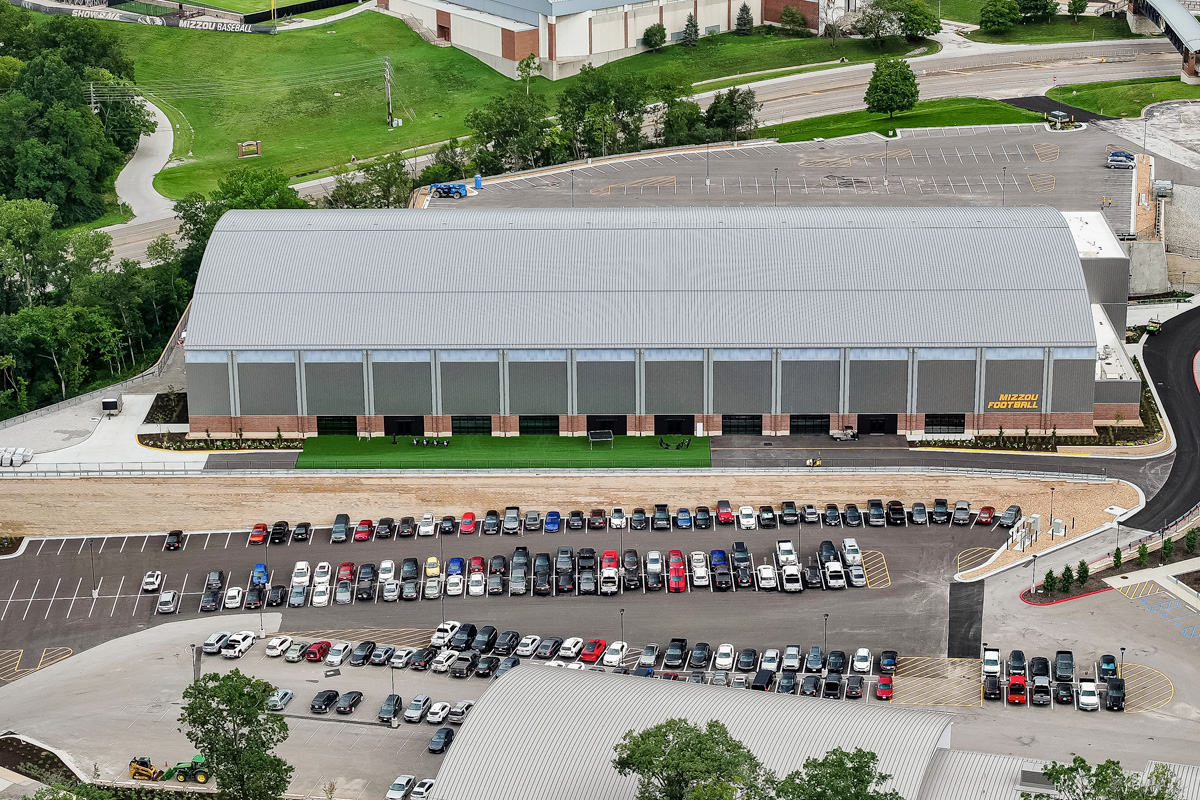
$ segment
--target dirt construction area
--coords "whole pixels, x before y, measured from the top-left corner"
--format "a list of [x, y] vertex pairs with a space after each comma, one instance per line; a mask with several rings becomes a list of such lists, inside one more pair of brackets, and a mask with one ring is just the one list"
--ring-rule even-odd
[[714, 506], [718, 498], [753, 506], [790, 500], [802, 503], [857, 503], [863, 509], [870, 498], [931, 503], [937, 497], [970, 502], [973, 509], [992, 504], [998, 512], [1015, 502], [1028, 513], [1049, 514], [1052, 486], [1054, 514], [1079, 534], [1113, 521], [1109, 507], [1133, 508], [1138, 502], [1137, 490], [1125, 483], [1057, 481], [971, 476], [866, 474], [610, 474], [575, 473], [567, 475], [518, 474], [375, 477], [294, 476], [281, 478], [215, 477], [12, 479], [0, 482], [0, 535], [86, 535], [250, 528], [255, 523], [279, 519], [327, 525], [336, 513], [348, 513], [353, 519], [403, 515], [480, 513], [509, 505], [565, 511], [619, 505], [629, 509], [667, 502], [673, 507]]

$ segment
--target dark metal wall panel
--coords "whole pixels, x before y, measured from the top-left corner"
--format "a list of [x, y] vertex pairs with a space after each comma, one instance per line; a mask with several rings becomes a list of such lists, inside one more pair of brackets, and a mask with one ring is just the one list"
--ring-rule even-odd
[[908, 361], [859, 360], [849, 362], [849, 410], [854, 413], [905, 413], [907, 401]]
[[497, 362], [442, 362], [440, 366], [442, 405], [442, 413], [450, 415], [494, 415], [500, 413], [499, 378], [499, 366]]
[[229, 398], [229, 384], [228, 365], [224, 363], [188, 363], [186, 367], [188, 407], [190, 416], [229, 416], [231, 412]]
[[[1141, 393], [1141, 383], [1134, 381], [1123, 381], [1108, 380], [1094, 382], [1094, 403], [1102, 404], [1140, 403]], [[189, 409], [191, 404], [190, 371], [189, 373]]]
[[[984, 413], [1039, 413], [1044, 411], [1044, 397], [1041, 398], [1044, 362], [1040, 360], [987, 360], [986, 365], [986, 383], [984, 397]], [[1039, 396], [1035, 408], [989, 407], [989, 404], [999, 402], [1001, 394], [1035, 394]]]
[[918, 360], [916, 413], [974, 413], [976, 378], [976, 362], [964, 360]]
[[242, 415], [296, 415], [298, 411], [296, 392], [296, 363], [255, 363], [238, 363], [238, 384], [240, 411]]
[[517, 362], [510, 361], [508, 365], [509, 377], [509, 409], [511, 414], [568, 414], [567, 383], [567, 362], [543, 361]]
[[1055, 360], [1053, 367], [1053, 379], [1050, 411], [1058, 413], [1063, 412], [1092, 412], [1094, 407], [1095, 380], [1096, 362], [1088, 360]]
[[718, 361], [713, 364], [714, 384], [713, 388], [714, 404], [713, 414], [771, 414], [771, 361]]
[[374, 411], [378, 415], [432, 415], [431, 371], [429, 362], [373, 362]]
[[633, 414], [636, 409], [636, 363], [632, 361], [576, 361], [578, 410], [580, 414]]
[[691, 414], [702, 413], [704, 408], [704, 363], [700, 361], [646, 361], [645, 366], [646, 414]]
[[822, 414], [837, 413], [840, 387], [840, 361], [785, 361], [781, 362], [782, 396], [781, 412], [791, 414]]
[[1130, 263], [1128, 258], [1081, 258], [1090, 303], [1102, 304], [1117, 331], [1125, 329], [1128, 304], [1129, 276]]
[[305, 364], [305, 383], [307, 402], [307, 414], [312, 415], [344, 416], [365, 414], [364, 402], [363, 367], [362, 362], [310, 362]]

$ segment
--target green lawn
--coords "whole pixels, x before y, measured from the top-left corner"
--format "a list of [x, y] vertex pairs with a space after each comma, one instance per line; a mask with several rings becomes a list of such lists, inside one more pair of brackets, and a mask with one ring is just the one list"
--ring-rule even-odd
[[1050, 90], [1047, 94], [1050, 98], [1066, 104], [1105, 115], [1117, 117], [1138, 117], [1145, 106], [1157, 102], [1180, 99], [1200, 99], [1200, 86], [1185, 84], [1176, 77], [1156, 77], [1061, 86]]
[[881, 115], [861, 111], [830, 115], [759, 128], [757, 134], [764, 137], [777, 137], [781, 142], [804, 141], [818, 137], [829, 138], [873, 131], [886, 135], [900, 127], [911, 128], [1035, 122], [1043, 120], [1042, 114], [1024, 110], [993, 100], [966, 98], [920, 101], [913, 111], [900, 114], [891, 119]]
[[[433, 448], [412, 445], [412, 439], [401, 437], [395, 446], [388, 437], [377, 437], [366, 440], [348, 436], [309, 437], [296, 466], [303, 469], [463, 469], [577, 468], [710, 468], [709, 438], [696, 436], [687, 450], [665, 450], [660, 447], [658, 437], [615, 437], [612, 447], [598, 443], [590, 450], [588, 437], [567, 437], [543, 435], [513, 437], [451, 436], [449, 446]], [[670, 437], [673, 444], [681, 437]]]
[[[151, 97], [164, 102], [164, 111], [179, 128], [174, 156], [184, 161], [158, 174], [154, 185], [165, 196], [177, 198], [190, 191], [207, 191], [237, 162], [235, 142], [262, 139], [264, 155], [250, 163], [274, 167], [293, 177], [363, 158], [465, 135], [465, 115], [497, 94], [517, 89], [517, 85], [461, 51], [426, 44], [399, 19], [368, 12], [335, 23], [273, 36], [195, 31], [163, 27], [108, 23], [133, 54], [138, 82]], [[641, 54], [601, 67], [620, 75], [682, 75], [694, 82], [765, 69], [810, 65], [843, 57], [852, 62], [911, 52], [915, 46], [894, 36], [881, 49], [859, 40], [840, 40], [835, 51], [826, 39], [725, 35], [704, 38], [698, 48], [669, 47], [661, 54]], [[390, 56], [394, 77], [394, 108], [405, 124], [389, 131], [386, 127], [381, 60]], [[553, 97], [571, 83], [537, 78], [532, 91]], [[187, 93], [153, 88], [186, 80], [200, 85]], [[321, 77], [362, 64], [353, 78]], [[401, 109], [411, 109], [415, 120]]]
[[[995, 43], [1050, 43], [1080, 41], [1148, 38], [1131, 32], [1124, 16], [1104, 17], [1081, 16], [1078, 22], [1068, 15], [1059, 15], [1049, 22], [1018, 25], [1003, 34], [990, 33], [978, 30], [970, 32], [967, 37], [975, 41]], [[978, 25], [978, 17], [973, 22]]]
[[980, 10], [984, 0], [939, 0], [927, 1], [930, 7], [936, 14], [940, 11], [940, 18], [977, 25], [980, 21]]

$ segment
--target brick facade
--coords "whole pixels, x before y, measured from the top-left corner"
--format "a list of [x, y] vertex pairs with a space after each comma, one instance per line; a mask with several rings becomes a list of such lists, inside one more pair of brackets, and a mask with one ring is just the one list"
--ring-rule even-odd
[[1140, 406], [1136, 403], [1128, 404], [1095, 404], [1094, 409], [1094, 419], [1096, 425], [1116, 425], [1116, 414], [1121, 413], [1121, 426], [1141, 426], [1140, 411]]
[[721, 415], [697, 415], [694, 423], [702, 425], [705, 435], [716, 436], [722, 435], [723, 420]]
[[514, 415], [491, 415], [491, 435], [503, 437], [519, 435], [519, 417]]
[[763, 434], [769, 436], [781, 436], [790, 434], [790, 415], [784, 414], [779, 415], [763, 415], [762, 420], [762, 426]]
[[782, 10], [785, 5], [791, 5], [804, 14], [809, 29], [815, 30], [820, 21], [820, 13], [818, 3], [811, 0], [761, 0], [761, 17], [764, 22], [780, 23]]
[[452, 431], [451, 417], [447, 415], [434, 416], [426, 415], [424, 419], [425, 436], [447, 436], [451, 435]]
[[654, 434], [654, 419], [652, 415], [627, 415], [627, 435], [634, 436], [649, 436]]
[[830, 414], [830, 432], [839, 431], [847, 426], [851, 426], [857, 428], [857, 414]]
[[586, 415], [559, 415], [559, 434], [562, 436], [587, 436], [587, 419]]
[[1031, 434], [1048, 435], [1056, 428], [1059, 435], [1094, 435], [1093, 414], [1086, 412], [1074, 413], [1027, 414], [1015, 413], [988, 413], [980, 415], [968, 415], [967, 432], [975, 431], [980, 435], [997, 435], [1002, 425], [1007, 435], [1022, 435], [1027, 426]]

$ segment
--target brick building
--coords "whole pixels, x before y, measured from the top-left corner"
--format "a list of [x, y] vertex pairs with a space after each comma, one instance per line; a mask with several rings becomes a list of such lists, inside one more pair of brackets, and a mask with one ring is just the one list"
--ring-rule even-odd
[[703, 208], [507, 210], [320, 210], [227, 212], [215, 228], [197, 280], [186, 348], [192, 434], [297, 435], [583, 434], [597, 428], [630, 435], [823, 433], [853, 424], [862, 432], [938, 437], [1007, 431], [1091, 433], [1095, 424], [1137, 420], [1140, 383], [1122, 347], [1129, 261], [1099, 213], [1066, 214], [1047, 208]]

